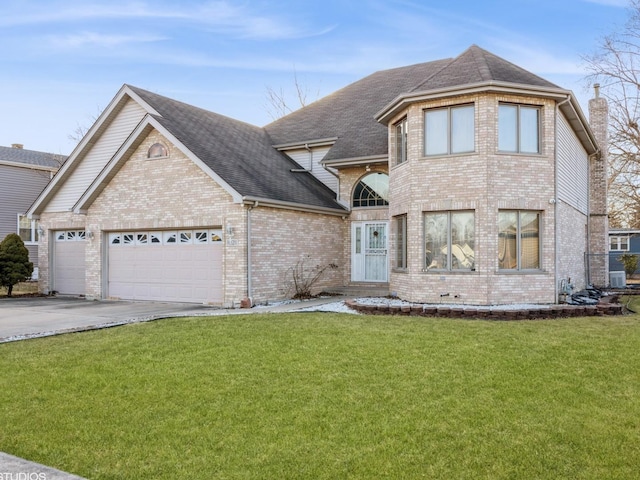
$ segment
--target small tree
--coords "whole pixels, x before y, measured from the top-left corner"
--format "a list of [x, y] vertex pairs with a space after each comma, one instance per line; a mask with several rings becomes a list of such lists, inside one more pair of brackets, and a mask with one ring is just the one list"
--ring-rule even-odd
[[29, 253], [22, 240], [19, 235], [11, 232], [0, 244], [0, 287], [7, 287], [7, 295], [11, 297], [14, 284], [30, 279], [33, 272], [33, 263], [29, 261]]
[[624, 270], [627, 277], [629, 277], [634, 274], [638, 267], [639, 259], [638, 255], [632, 254], [623, 254], [617, 258], [623, 265]]

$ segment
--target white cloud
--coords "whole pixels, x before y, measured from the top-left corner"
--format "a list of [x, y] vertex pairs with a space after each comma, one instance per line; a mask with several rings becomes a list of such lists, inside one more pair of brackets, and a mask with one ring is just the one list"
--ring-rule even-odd
[[67, 48], [98, 47], [102, 47], [106, 48], [117, 47], [133, 43], [145, 43], [161, 41], [166, 39], [166, 37], [147, 35], [128, 35], [106, 34], [91, 32], [82, 32], [77, 34], [57, 35], [52, 35], [47, 37], [53, 46], [60, 48]]
[[626, 7], [630, 6], [630, 0], [582, 0], [588, 3], [600, 4], [601, 5], [615, 7]]
[[[198, 5], [177, 6], [171, 2], [166, 4], [139, 2], [114, 2], [104, 3], [81, 2], [74, 4], [67, 2], [50, 2], [45, 9], [40, 5], [34, 5], [29, 9], [29, 4], [19, 3], [15, 10], [10, 7], [11, 3], [0, 6], [0, 27], [15, 27], [62, 23], [71, 24], [80, 22], [118, 20], [170, 20], [179, 24], [189, 23], [202, 28], [246, 38], [269, 39], [295, 38], [321, 35], [333, 29], [331, 26], [314, 29], [300, 21], [289, 20], [281, 15], [262, 14], [242, 4], [238, 5], [226, 0], [205, 2]], [[172, 25], [164, 22], [163, 25]]]

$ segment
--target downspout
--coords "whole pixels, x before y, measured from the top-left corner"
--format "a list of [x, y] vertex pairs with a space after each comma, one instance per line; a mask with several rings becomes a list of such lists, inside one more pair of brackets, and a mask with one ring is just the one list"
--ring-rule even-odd
[[558, 130], [560, 107], [571, 100], [571, 96], [567, 94], [567, 97], [562, 101], [556, 104], [555, 115], [555, 125], [554, 166], [554, 195], [553, 199], [554, 217], [554, 293], [555, 303], [559, 303], [559, 279], [558, 270], [559, 266], [558, 249], [558, 184], [558, 164], [559, 160], [558, 155]]
[[253, 208], [258, 207], [258, 201], [255, 201], [253, 205], [249, 205], [247, 208], [247, 224], [246, 228], [247, 248], [247, 295], [249, 304], [249, 308], [253, 306], [252, 281], [252, 253], [251, 244], [252, 234], [251, 230], [252, 228], [251, 215]]

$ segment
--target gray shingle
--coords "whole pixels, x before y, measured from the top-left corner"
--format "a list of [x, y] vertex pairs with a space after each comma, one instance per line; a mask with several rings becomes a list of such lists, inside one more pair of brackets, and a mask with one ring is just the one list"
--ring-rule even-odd
[[336, 202], [334, 192], [308, 173], [292, 173], [291, 169], [299, 168], [298, 164], [285, 155], [273, 148], [270, 140], [264, 129], [152, 93], [136, 87], [128, 86], [161, 115], [156, 119], [194, 154], [241, 195], [329, 208], [344, 208]]
[[66, 156], [49, 153], [18, 148], [0, 146], [0, 161], [4, 161], [14, 163], [35, 166], [53, 168], [59, 168], [67, 158]]
[[274, 149], [273, 145], [303, 143], [319, 139], [338, 138], [325, 159], [342, 159], [388, 155], [388, 128], [375, 120], [375, 115], [400, 95], [495, 81], [556, 89], [557, 86], [485, 50], [473, 45], [456, 58], [440, 60], [376, 72], [317, 101], [261, 128], [192, 106], [134, 87], [130, 87], [160, 114], [158, 120], [190, 150], [241, 195], [324, 207], [341, 208], [335, 200], [335, 194], [309, 173], [293, 173], [290, 169], [300, 167], [288, 157]]

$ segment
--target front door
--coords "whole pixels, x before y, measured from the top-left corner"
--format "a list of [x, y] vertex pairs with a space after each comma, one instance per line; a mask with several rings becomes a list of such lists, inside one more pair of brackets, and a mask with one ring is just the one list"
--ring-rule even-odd
[[352, 225], [352, 281], [356, 282], [360, 281], [369, 282], [388, 282], [388, 222], [354, 222]]

